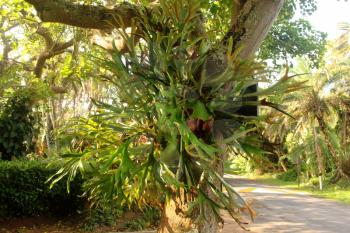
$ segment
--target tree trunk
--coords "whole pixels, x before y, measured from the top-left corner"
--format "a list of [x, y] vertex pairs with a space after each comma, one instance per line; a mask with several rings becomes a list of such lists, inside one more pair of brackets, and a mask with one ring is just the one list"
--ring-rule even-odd
[[342, 139], [342, 145], [344, 149], [344, 153], [347, 154], [347, 139], [348, 123], [348, 113], [346, 110], [344, 113], [343, 122]]
[[[185, 212], [188, 210], [188, 205], [194, 198], [194, 194], [184, 194], [183, 192], [179, 195], [173, 195], [172, 199], [165, 203], [163, 211], [162, 216], [161, 224], [158, 230], [158, 233], [211, 233], [219, 232], [220, 229], [219, 224], [219, 219], [215, 215], [212, 209], [208, 205], [204, 205], [204, 208], [203, 208], [205, 219], [199, 220], [199, 211], [194, 211], [190, 216], [186, 216]], [[223, 175], [223, 164], [220, 159], [213, 163], [215, 167], [219, 174]], [[215, 201], [216, 199], [211, 191], [204, 183], [201, 188], [202, 190], [206, 190], [205, 193], [208, 197]], [[220, 181], [216, 181], [216, 186], [220, 185]]]
[[184, 211], [188, 210], [188, 205], [182, 201], [179, 197], [173, 196], [173, 198], [168, 201], [164, 204], [164, 208], [162, 214], [162, 218], [160, 228], [158, 229], [158, 233], [166, 233], [187, 232], [191, 232], [195, 229], [195, 225], [196, 225], [192, 218], [188, 217], [186, 217]]
[[315, 149], [317, 158], [318, 172], [319, 182], [319, 186], [320, 190], [323, 190], [323, 170], [324, 172], [323, 163], [322, 153], [321, 151], [318, 142], [316, 128], [314, 127], [313, 131], [314, 137]]
[[[240, 3], [235, 3], [236, 9], [237, 7], [236, 11], [233, 15], [232, 19], [231, 32], [227, 35], [232, 35], [234, 39], [235, 48], [243, 47], [240, 55], [243, 60], [255, 54], [261, 45], [261, 44], [266, 37], [273, 23], [276, 19], [284, 3], [284, 0], [241, 0]], [[239, 2], [238, 0], [233, 2]]]
[[287, 172], [288, 170], [283, 160], [284, 159], [279, 159], [280, 164], [284, 172]]
[[165, 204], [164, 209], [162, 215], [161, 225], [159, 229], [158, 228], [158, 233], [186, 233], [184, 232], [193, 233], [213, 233], [218, 232], [218, 222], [214, 215], [209, 207], [205, 206], [204, 209], [204, 213], [206, 217], [206, 220], [202, 220], [202, 222], [197, 222], [198, 213], [194, 213], [193, 217], [184, 216], [186, 215], [182, 212], [188, 209], [188, 205], [184, 203], [177, 198], [174, 198]]
[[[230, 34], [234, 37], [234, 49], [241, 48], [240, 56], [243, 60], [255, 54], [263, 41], [283, 6], [284, 0], [247, 0], [242, 2], [239, 8], [236, 12], [236, 17], [233, 17]], [[212, 210], [211, 211], [207, 205], [205, 208], [205, 215], [207, 220], [190, 231], [174, 231], [177, 232], [190, 232], [211, 233], [215, 233], [219, 231], [218, 223]], [[225, 69], [226, 67], [219, 67], [214, 59], [211, 64], [207, 64], [207, 73], [212, 73], [221, 72], [217, 69]], [[219, 172], [219, 174], [223, 175], [223, 162], [226, 155], [222, 155], [218, 161], [213, 164], [215, 170]], [[210, 190], [207, 190], [207, 194], [211, 197]], [[235, 38], [236, 34], [242, 35]], [[237, 22], [239, 22], [239, 27], [237, 26]], [[214, 70], [209, 70], [211, 68]]]
[[[52, 134], [51, 134], [53, 130], [53, 126], [49, 111], [45, 113], [46, 122], [45, 139], [45, 143], [43, 144], [46, 144], [48, 155], [51, 156], [53, 151], [52, 138]], [[42, 147], [45, 148], [45, 146]]]
[[301, 181], [301, 161], [300, 154], [297, 159], [297, 179], [298, 187], [300, 187]]

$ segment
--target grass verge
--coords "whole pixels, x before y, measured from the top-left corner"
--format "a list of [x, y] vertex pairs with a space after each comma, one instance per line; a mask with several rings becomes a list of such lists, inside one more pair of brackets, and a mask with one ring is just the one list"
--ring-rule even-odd
[[255, 175], [250, 174], [246, 176], [250, 179], [254, 179], [261, 183], [271, 185], [277, 186], [283, 188], [291, 189], [296, 191], [300, 191], [307, 192], [315, 196], [321, 197], [325, 198], [339, 201], [345, 203], [350, 204], [350, 184], [346, 182], [339, 182], [336, 184], [329, 184], [329, 182], [325, 181], [323, 191], [319, 190], [318, 182], [316, 180], [312, 180], [307, 182], [301, 182], [300, 187], [297, 181], [284, 181], [276, 178], [276, 176], [271, 174]]

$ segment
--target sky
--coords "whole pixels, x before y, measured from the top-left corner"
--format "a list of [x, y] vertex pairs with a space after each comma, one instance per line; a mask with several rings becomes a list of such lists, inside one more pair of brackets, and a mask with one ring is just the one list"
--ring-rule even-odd
[[333, 39], [337, 37], [340, 33], [338, 27], [338, 23], [343, 22], [350, 23], [350, 0], [347, 1], [343, 0], [317, 0], [318, 4], [318, 8], [316, 12], [312, 15], [308, 17], [306, 17], [316, 29], [320, 31], [327, 32], [329, 39]]

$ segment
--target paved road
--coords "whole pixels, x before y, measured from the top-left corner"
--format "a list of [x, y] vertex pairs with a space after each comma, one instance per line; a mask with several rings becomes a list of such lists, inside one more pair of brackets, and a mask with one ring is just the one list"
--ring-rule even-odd
[[[227, 178], [230, 182], [246, 199], [257, 213], [255, 221], [247, 226], [253, 233], [342, 233], [350, 233], [350, 205], [344, 204], [334, 201], [313, 197], [305, 193], [299, 193], [276, 187], [260, 184], [254, 181], [239, 177], [232, 177]], [[245, 232], [238, 228], [234, 222], [228, 218], [224, 218], [226, 222], [223, 233], [230, 233]]]

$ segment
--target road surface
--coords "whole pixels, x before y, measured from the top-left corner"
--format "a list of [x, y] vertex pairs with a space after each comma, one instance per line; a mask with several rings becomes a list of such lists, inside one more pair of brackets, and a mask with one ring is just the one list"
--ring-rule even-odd
[[[279, 188], [275, 186], [271, 186], [257, 183], [257, 182], [240, 177], [231, 177], [226, 178], [246, 199], [251, 205], [257, 214], [253, 223], [249, 223], [248, 227], [252, 233], [342, 233], [350, 233], [350, 205], [343, 204], [335, 201], [314, 197], [305, 193], [301, 193]], [[228, 217], [224, 217], [226, 223], [222, 233], [238, 233], [245, 232], [238, 228], [236, 223]]]

